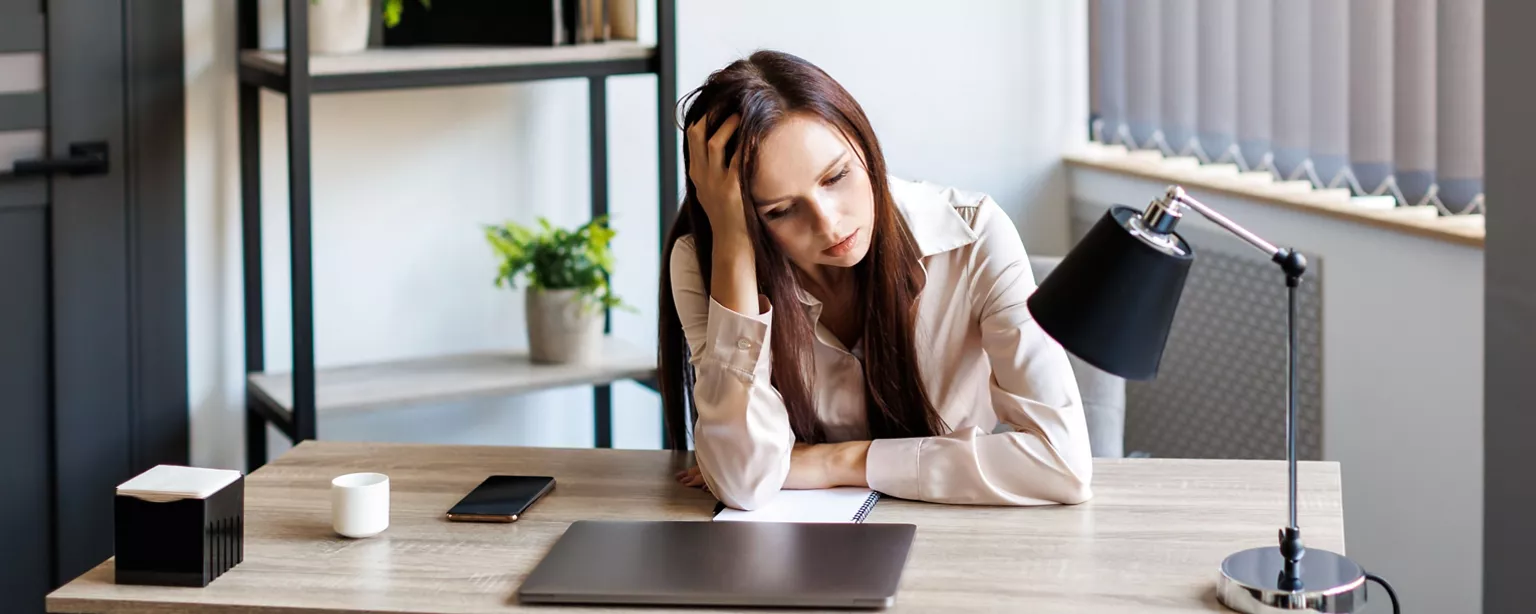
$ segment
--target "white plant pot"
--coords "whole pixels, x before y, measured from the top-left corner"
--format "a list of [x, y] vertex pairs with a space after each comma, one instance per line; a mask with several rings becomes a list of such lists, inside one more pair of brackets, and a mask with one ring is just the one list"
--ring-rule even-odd
[[[372, 13], [370, 0], [320, 0], [312, 2], [305, 0], [308, 7], [309, 46], [311, 55], [321, 55], [355, 53], [367, 48]], [[262, 0], [259, 6], [259, 47], [269, 50], [280, 50], [285, 49], [284, 0]]]
[[575, 290], [540, 290], [528, 289], [526, 293], [526, 314], [530, 356], [533, 362], [551, 364], [590, 364], [599, 360], [602, 346], [604, 314], [600, 307], [591, 305]]

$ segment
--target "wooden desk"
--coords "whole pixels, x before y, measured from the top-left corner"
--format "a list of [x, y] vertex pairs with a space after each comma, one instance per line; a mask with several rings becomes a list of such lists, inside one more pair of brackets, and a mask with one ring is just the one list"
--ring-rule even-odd
[[[684, 467], [688, 457], [670, 452], [307, 442], [249, 476], [246, 483], [246, 552], [244, 562], [204, 589], [116, 586], [111, 559], [55, 592], [46, 599], [49, 612], [112, 614], [143, 613], [506, 612], [520, 609], [513, 597], [516, 588], [573, 519], [708, 520], [714, 501], [707, 493], [677, 485], [671, 476]], [[954, 507], [885, 499], [876, 506], [868, 522], [911, 522], [919, 527], [894, 610], [903, 612], [976, 611], [1135, 613], [1222, 611], [1213, 594], [1220, 561], [1234, 550], [1271, 544], [1285, 517], [1285, 466], [1279, 461], [1141, 460], [1098, 460], [1094, 479], [1095, 499], [1078, 507], [1008, 508]], [[511, 525], [449, 523], [442, 513], [488, 474], [555, 475], [558, 488], [519, 522]], [[340, 539], [329, 528], [329, 479], [353, 471], [382, 471], [392, 478], [392, 527], [379, 537], [361, 540]], [[1344, 551], [1339, 469], [1335, 463], [1302, 463], [1300, 519], [1309, 546]], [[544, 612], [639, 611], [544, 606]]]

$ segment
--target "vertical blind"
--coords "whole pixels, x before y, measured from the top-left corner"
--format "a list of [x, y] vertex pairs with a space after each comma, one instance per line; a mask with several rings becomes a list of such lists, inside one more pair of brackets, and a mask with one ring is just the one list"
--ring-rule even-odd
[[1434, 205], [1443, 214], [1483, 213], [1483, 0], [1090, 0], [1093, 135], [1100, 142], [1197, 158], [1206, 163], [1234, 163], [1244, 170], [1270, 172], [1280, 179], [1309, 181], [1317, 188], [1349, 188], [1359, 195], [1389, 195], [1401, 206]]

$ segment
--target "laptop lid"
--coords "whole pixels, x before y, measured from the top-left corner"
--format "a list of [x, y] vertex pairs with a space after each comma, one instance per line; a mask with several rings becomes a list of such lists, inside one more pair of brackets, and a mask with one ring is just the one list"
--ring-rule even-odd
[[575, 603], [598, 604], [850, 608], [882, 608], [892, 605], [916, 529], [911, 524], [852, 524], [580, 521], [574, 522], [519, 588], [518, 597], [524, 603]]

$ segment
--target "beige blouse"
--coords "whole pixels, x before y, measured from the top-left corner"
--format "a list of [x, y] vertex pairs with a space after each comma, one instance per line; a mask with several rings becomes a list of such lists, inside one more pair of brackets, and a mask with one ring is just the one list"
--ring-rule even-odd
[[[1081, 397], [1066, 352], [1034, 323], [1025, 302], [1036, 286], [1022, 242], [1011, 220], [989, 196], [891, 178], [891, 191], [917, 242], [928, 281], [919, 299], [917, 321], [922, 384], [951, 432], [933, 437], [874, 440], [869, 447], [866, 478], [871, 488], [894, 497], [945, 503], [1023, 505], [1082, 502], [1090, 498], [1091, 454]], [[780, 490], [788, 474], [794, 438], [781, 397], [771, 385], [770, 336], [773, 306], [760, 316], [746, 316], [723, 307], [706, 294], [691, 236], [679, 240], [671, 260], [671, 286], [696, 371], [694, 444], [701, 473], [710, 490], [726, 505], [747, 510], [760, 506]], [[830, 441], [868, 440], [862, 360], [819, 322], [821, 302], [802, 292], [801, 301], [817, 323], [814, 353], [814, 407]]]

